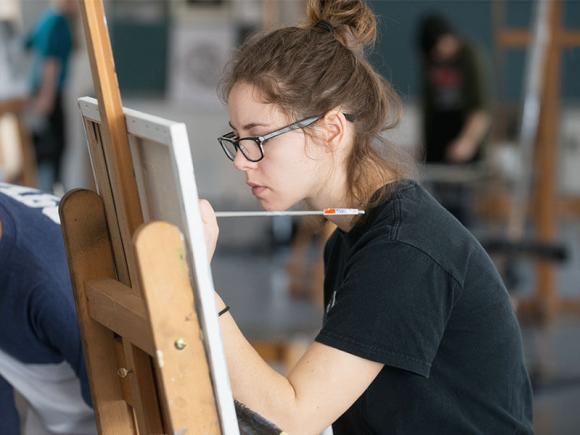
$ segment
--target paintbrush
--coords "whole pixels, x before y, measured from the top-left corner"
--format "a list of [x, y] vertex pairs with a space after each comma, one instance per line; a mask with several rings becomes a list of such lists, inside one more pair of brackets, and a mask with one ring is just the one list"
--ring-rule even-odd
[[217, 218], [226, 217], [251, 217], [274, 216], [305, 216], [320, 215], [324, 216], [355, 215], [361, 215], [365, 213], [364, 210], [345, 208], [328, 208], [323, 210], [303, 211], [237, 211], [217, 212], [215, 213]]

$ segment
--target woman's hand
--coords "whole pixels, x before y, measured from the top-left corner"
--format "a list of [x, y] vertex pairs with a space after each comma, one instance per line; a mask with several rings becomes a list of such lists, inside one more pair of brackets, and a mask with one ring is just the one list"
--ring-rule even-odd
[[451, 144], [448, 149], [447, 156], [448, 161], [455, 163], [463, 163], [467, 162], [472, 159], [477, 151], [477, 146], [478, 144], [470, 140], [458, 139]]
[[48, 116], [53, 111], [54, 105], [54, 98], [49, 95], [41, 94], [32, 101], [32, 109], [36, 115], [44, 117]]
[[216, 247], [217, 241], [219, 234], [219, 229], [214, 211], [210, 203], [204, 199], [200, 199], [199, 204], [200, 212], [204, 228], [204, 234], [207, 248], [208, 260], [211, 263]]

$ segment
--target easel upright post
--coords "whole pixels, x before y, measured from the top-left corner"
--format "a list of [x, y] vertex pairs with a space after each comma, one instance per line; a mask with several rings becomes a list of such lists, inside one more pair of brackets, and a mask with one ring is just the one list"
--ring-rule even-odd
[[[85, 33], [92, 75], [101, 115], [105, 157], [109, 171], [107, 180], [95, 180], [98, 191], [102, 195], [106, 190], [101, 187], [106, 181], [111, 187], [112, 198], [104, 197], [106, 208], [115, 210], [115, 217], [108, 213], [109, 224], [115, 219], [123, 241], [123, 252], [115, 252], [115, 258], [121, 281], [128, 285], [137, 284], [135, 270], [131, 270], [132, 258], [132, 250], [129, 244], [132, 236], [143, 221], [135, 178], [133, 173], [124, 115], [123, 115], [121, 98], [104, 11], [103, 0], [80, 0], [82, 21]], [[115, 208], [106, 202], [114, 200]]]

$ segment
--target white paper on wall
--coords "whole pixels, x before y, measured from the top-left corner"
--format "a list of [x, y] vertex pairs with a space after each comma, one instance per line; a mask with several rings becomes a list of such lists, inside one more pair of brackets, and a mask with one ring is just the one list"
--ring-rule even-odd
[[169, 64], [170, 96], [175, 102], [192, 104], [202, 107], [206, 110], [219, 108], [221, 104], [217, 95], [217, 88], [219, 80], [222, 76], [224, 67], [230, 58], [233, 50], [235, 38], [235, 30], [228, 24], [205, 26], [183, 24], [175, 26], [172, 36], [172, 46], [171, 59]]

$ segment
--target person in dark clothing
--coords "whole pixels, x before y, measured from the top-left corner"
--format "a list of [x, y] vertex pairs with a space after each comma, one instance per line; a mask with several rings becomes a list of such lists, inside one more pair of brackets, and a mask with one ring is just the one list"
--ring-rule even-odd
[[[335, 435], [372, 434], [532, 434], [532, 393], [524, 361], [521, 334], [506, 289], [484, 249], [464, 227], [414, 180], [397, 154], [382, 139], [384, 130], [394, 127], [401, 103], [387, 82], [375, 72], [364, 56], [364, 48], [373, 43], [376, 33], [376, 18], [363, 0], [309, 0], [305, 25], [280, 29], [248, 40], [236, 55], [222, 83], [232, 130], [217, 140], [235, 168], [243, 172], [249, 188], [265, 210], [286, 210], [302, 200], [313, 211], [335, 206], [364, 209], [364, 216], [330, 216], [338, 228], [326, 244], [324, 294], [326, 309], [319, 334], [287, 377], [268, 367], [244, 337], [222, 299], [216, 293], [221, 329], [234, 397], [290, 434], [318, 434], [331, 424]], [[209, 258], [213, 255], [219, 231], [215, 215], [208, 201], [200, 202]]]
[[32, 111], [34, 115], [31, 127], [38, 166], [39, 189], [49, 192], [53, 191], [54, 183], [62, 183], [62, 162], [66, 141], [66, 125], [63, 104], [63, 93], [68, 78], [69, 64], [73, 43], [72, 21], [77, 8], [77, 2], [73, 0], [55, 0], [52, 6], [42, 17], [26, 41], [26, 47], [34, 53], [34, 59], [31, 80]]
[[[464, 165], [480, 162], [490, 123], [488, 111], [487, 90], [484, 68], [476, 47], [457, 33], [446, 19], [438, 15], [429, 15], [423, 19], [420, 25], [418, 39], [421, 56], [421, 83], [423, 122], [424, 156], [427, 164]], [[469, 224], [469, 189], [459, 184], [435, 183], [433, 187], [437, 198], [464, 224]]]

